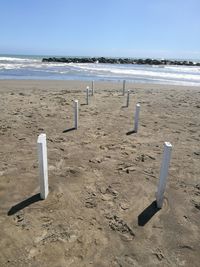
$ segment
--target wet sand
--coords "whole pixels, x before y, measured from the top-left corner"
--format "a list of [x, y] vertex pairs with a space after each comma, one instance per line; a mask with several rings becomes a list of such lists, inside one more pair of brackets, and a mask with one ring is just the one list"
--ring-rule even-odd
[[[117, 266], [199, 266], [200, 258], [200, 129], [200, 87], [166, 86], [128, 83], [126, 88], [131, 91], [129, 108], [124, 107], [127, 99], [122, 95], [122, 83], [95, 82], [95, 95], [89, 99], [89, 105], [85, 105], [85, 88], [90, 83], [74, 81], [6, 81], [0, 80], [0, 158], [0, 266], [51, 266], [60, 267], [93, 266], [98, 267]], [[49, 177], [49, 194], [47, 200], [40, 200], [39, 195], [37, 148], [37, 138], [40, 133], [47, 133]], [[158, 210], [155, 204], [155, 195], [157, 188], [164, 141], [170, 141], [173, 147], [167, 186], [163, 208]], [[133, 129], [135, 106], [138, 101], [141, 105], [140, 119], [138, 134], [126, 134]], [[79, 130], [63, 131], [74, 127], [73, 106], [73, 99], [79, 99]]]

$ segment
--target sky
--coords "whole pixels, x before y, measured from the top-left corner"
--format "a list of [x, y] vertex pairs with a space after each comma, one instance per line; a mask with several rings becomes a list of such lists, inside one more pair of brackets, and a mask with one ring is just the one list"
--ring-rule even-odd
[[183, 58], [200, 59], [200, 0], [17, 0], [0, 0], [0, 54], [20, 54], [43, 55], [86, 56], [136, 57], [167, 58]]

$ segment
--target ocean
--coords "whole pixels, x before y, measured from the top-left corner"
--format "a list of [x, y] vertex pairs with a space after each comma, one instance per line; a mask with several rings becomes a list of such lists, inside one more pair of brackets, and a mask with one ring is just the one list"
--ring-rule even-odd
[[24, 56], [4, 55], [0, 55], [0, 79], [22, 79], [61, 80], [78, 80], [111, 81], [117, 81], [126, 80], [130, 82], [141, 83], [166, 84], [175, 85], [200, 86], [200, 67], [194, 66], [162, 66], [140, 65], [118, 64], [82, 63], [42, 63], [42, 58], [47, 56]]

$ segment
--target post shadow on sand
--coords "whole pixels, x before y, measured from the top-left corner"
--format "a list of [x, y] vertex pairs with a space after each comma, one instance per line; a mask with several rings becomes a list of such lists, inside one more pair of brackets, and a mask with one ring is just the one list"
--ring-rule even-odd
[[127, 131], [126, 135], [130, 135], [136, 133], [136, 131], [134, 130], [132, 130], [128, 132]]
[[62, 133], [66, 133], [77, 129], [74, 127], [70, 128], [62, 131], [64, 132]]
[[19, 203], [14, 206], [11, 207], [7, 214], [9, 216], [13, 215], [14, 214], [28, 206], [34, 203], [42, 200], [40, 196], [40, 193], [39, 193], [37, 194], [36, 194], [26, 199]]
[[125, 105], [120, 108], [129, 108], [127, 107], [129, 106]]
[[139, 214], [138, 219], [138, 224], [139, 226], [143, 226], [160, 210], [157, 206], [156, 201], [153, 201], [149, 206], [142, 211], [143, 212]]

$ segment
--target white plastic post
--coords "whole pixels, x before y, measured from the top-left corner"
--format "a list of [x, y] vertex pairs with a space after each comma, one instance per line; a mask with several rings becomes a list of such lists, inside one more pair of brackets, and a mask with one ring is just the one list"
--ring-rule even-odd
[[134, 132], [137, 133], [138, 129], [139, 119], [140, 105], [138, 102], [136, 105], [135, 115], [134, 128]]
[[125, 88], [126, 82], [127, 81], [123, 80], [123, 97], [125, 94]]
[[92, 81], [92, 88], [91, 95], [94, 96], [94, 81]]
[[157, 207], [160, 208], [162, 208], [164, 196], [164, 194], [166, 186], [168, 172], [170, 160], [172, 147], [171, 143], [167, 142], [165, 142], [164, 145], [164, 150], [162, 164], [161, 163], [160, 177], [158, 186], [158, 190], [156, 196]]
[[37, 141], [38, 152], [39, 166], [39, 172], [40, 190], [40, 196], [42, 199], [46, 199], [48, 194], [48, 172], [47, 157], [47, 153], [46, 138], [46, 134], [40, 134]]
[[78, 129], [78, 100], [74, 100], [74, 113], [75, 125], [75, 129]]
[[89, 103], [89, 87], [87, 85], [86, 92], [86, 105], [90, 104]]
[[127, 102], [126, 107], [130, 106], [129, 105], [130, 93], [130, 92], [128, 89], [127, 94]]

